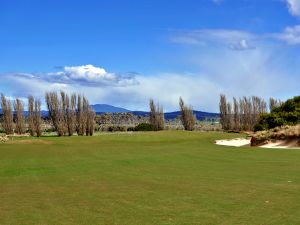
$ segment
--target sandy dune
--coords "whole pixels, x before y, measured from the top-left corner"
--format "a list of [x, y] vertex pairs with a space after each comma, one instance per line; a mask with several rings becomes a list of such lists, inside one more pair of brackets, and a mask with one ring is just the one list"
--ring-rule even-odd
[[286, 140], [269, 141], [268, 143], [261, 146], [259, 147], [266, 148], [300, 148], [297, 142], [299, 141], [295, 139], [295, 140], [286, 141]]
[[[292, 140], [284, 140], [270, 141], [266, 144], [261, 145], [258, 147], [267, 148], [282, 148], [280, 149], [293, 148], [300, 149], [299, 145], [298, 144], [298, 140], [296, 139]], [[221, 140], [217, 140], [214, 142], [218, 145], [221, 145], [238, 147], [250, 145], [250, 138], [236, 138], [234, 139]]]

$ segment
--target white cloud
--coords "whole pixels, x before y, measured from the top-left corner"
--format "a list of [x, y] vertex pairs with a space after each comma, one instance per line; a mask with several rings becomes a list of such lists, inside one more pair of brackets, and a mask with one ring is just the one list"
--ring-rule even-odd
[[[179, 31], [179, 34], [174, 36], [181, 37], [188, 37], [191, 39], [197, 40], [197, 41], [201, 40], [205, 41], [212, 40], [221, 42], [238, 41], [242, 39], [254, 39], [255, 37], [256, 36], [251, 33], [247, 32], [238, 30], [222, 29], [198, 29], [200, 30], [195, 30]], [[184, 44], [184, 39], [183, 42]]]
[[298, 25], [296, 26], [284, 28], [286, 29], [281, 33], [273, 34], [273, 38], [274, 37], [280, 40], [284, 41], [289, 44], [294, 45], [299, 45], [300, 43], [300, 25]]
[[195, 45], [201, 47], [213, 46], [216, 47], [226, 47], [232, 50], [238, 51], [245, 50], [251, 50], [255, 49], [263, 43], [271, 42], [274, 41], [279, 42], [283, 42], [290, 45], [300, 45], [300, 25], [286, 27], [282, 32], [274, 33], [257, 34], [238, 30], [214, 29], [207, 29], [178, 31], [173, 33], [170, 39], [172, 43], [187, 45]]
[[297, 17], [300, 17], [300, 0], [286, 0], [286, 1], [290, 14]]
[[229, 45], [229, 48], [233, 50], [241, 51], [242, 50], [246, 50], [255, 49], [255, 47], [251, 46], [247, 40], [245, 39], [241, 39], [243, 40], [239, 40], [241, 41], [237, 43], [233, 43]]
[[205, 111], [218, 112], [219, 93], [224, 93], [230, 97], [234, 96], [253, 95], [257, 95], [267, 98], [270, 96], [276, 97], [287, 96], [291, 93], [297, 93], [295, 78], [284, 69], [276, 62], [285, 60], [283, 56], [275, 52], [259, 49], [255, 51], [240, 51], [238, 52], [219, 50], [200, 52], [197, 56], [186, 55], [185, 59], [200, 67], [202, 72], [188, 73], [163, 73], [148, 75], [135, 75], [136, 85], [117, 85], [91, 86], [85, 82], [63, 82], [60, 80], [54, 83], [52, 80], [41, 79], [34, 75], [26, 74], [25, 76], [5, 75], [5, 82], [0, 84], [0, 87], [5, 86], [11, 86], [12, 93], [6, 93], [13, 96], [25, 97], [32, 94], [43, 99], [45, 91], [55, 90], [58, 91], [62, 89], [70, 93], [75, 92], [85, 94], [89, 99], [91, 103], [106, 103], [134, 110], [148, 110], [148, 104], [149, 98], [153, 98], [161, 103], [166, 111], [178, 110], [178, 99], [181, 95], [187, 103], [192, 105], [195, 109]]
[[16, 76], [27, 76], [34, 77], [38, 79], [42, 80], [67, 84], [77, 83], [88, 86], [117, 86], [136, 85], [136, 80], [132, 74], [124, 74], [108, 73], [105, 69], [91, 65], [84, 65], [80, 66], [65, 66], [62, 71], [46, 73], [42, 74], [16, 74]]
[[[101, 88], [94, 86], [87, 86], [80, 83], [52, 83], [52, 81], [41, 79], [35, 76], [29, 76], [28, 74], [25, 76], [5, 75], [6, 84], [2, 83], [0, 86], [7, 85], [18, 87], [13, 89], [13, 93], [6, 93], [15, 96], [25, 97], [29, 95], [33, 95], [39, 98], [43, 99], [46, 91], [55, 91], [64, 90], [69, 93], [76, 92], [84, 94], [88, 97], [91, 103], [105, 103], [128, 108], [134, 110], [148, 110], [148, 102], [150, 98], [153, 98], [161, 103], [166, 110], [177, 110], [178, 100], [181, 95], [184, 98], [186, 102], [192, 104], [197, 110], [200, 106], [199, 98], [201, 100], [201, 105], [207, 105], [206, 110], [215, 110], [209, 106], [211, 106], [213, 96], [217, 96], [219, 88], [218, 84], [199, 74], [183, 74], [165, 73], [151, 76], [141, 75], [136, 76], [137, 85], [117, 86], [101, 86]], [[208, 88], [210, 91], [210, 98], [204, 98]], [[206, 87], [200, 89], [198, 89], [202, 86]]]
[[227, 47], [232, 50], [248, 50], [256, 48], [248, 43], [251, 41], [255, 41], [259, 37], [251, 33], [237, 30], [215, 29], [203, 29], [201, 30], [180, 31], [173, 35], [170, 40], [174, 43], [194, 45], [205, 46], [211, 43], [215, 44], [217, 43]]

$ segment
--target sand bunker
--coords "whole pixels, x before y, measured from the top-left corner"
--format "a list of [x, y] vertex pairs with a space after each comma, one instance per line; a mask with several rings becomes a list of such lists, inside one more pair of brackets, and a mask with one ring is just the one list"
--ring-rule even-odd
[[271, 141], [267, 141], [269, 142], [258, 147], [267, 148], [284, 148], [282, 149], [287, 148], [297, 148], [299, 149], [300, 147], [298, 143], [298, 140], [297, 139], [294, 139], [290, 140], [281, 140]]
[[234, 138], [236, 139], [221, 140], [217, 140], [214, 142], [218, 145], [232, 146], [239, 147], [243, 146], [250, 145], [250, 140], [252, 139], [240, 138]]
[[[263, 144], [257, 147], [268, 148], [279, 148], [284, 149], [289, 148], [296, 149], [300, 149], [300, 147], [298, 143], [298, 139], [294, 139], [290, 140], [277, 140], [269, 141], [265, 144]], [[251, 139], [249, 138], [237, 138], [233, 139], [221, 140], [217, 140], [214, 142], [218, 145], [230, 146], [237, 147], [246, 146], [250, 146], [250, 143]]]

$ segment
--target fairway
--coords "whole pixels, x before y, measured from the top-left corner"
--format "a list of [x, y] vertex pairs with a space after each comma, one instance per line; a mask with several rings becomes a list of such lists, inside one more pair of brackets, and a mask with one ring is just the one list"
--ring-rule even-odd
[[260, 225], [264, 224], [293, 225], [300, 224], [300, 150], [281, 150], [244, 147], [239, 148], [214, 145], [214, 140], [242, 136], [238, 134], [205, 132], [163, 131], [159, 132], [102, 134], [91, 137], [49, 137], [16, 139], [8, 143], [0, 144], [0, 225], [7, 225], [57, 225], [83, 224], [88, 225], [190, 225], [196, 224], [225, 225]]

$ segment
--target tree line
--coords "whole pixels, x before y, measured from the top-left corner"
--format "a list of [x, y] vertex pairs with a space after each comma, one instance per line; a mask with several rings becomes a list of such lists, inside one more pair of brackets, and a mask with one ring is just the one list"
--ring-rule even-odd
[[[300, 96], [296, 96], [293, 98], [289, 99], [283, 103], [281, 102], [275, 102], [270, 109], [270, 113], [265, 113], [261, 114], [257, 123], [254, 128], [255, 131], [258, 131], [271, 129], [277, 127], [284, 126], [286, 125], [293, 126], [300, 123]], [[297, 136], [295, 132], [295, 136]]]
[[[18, 98], [12, 101], [8, 100], [8, 98], [1, 93], [1, 105], [3, 117], [2, 118], [2, 127], [5, 133], [8, 135], [16, 133], [20, 135], [24, 134], [26, 131], [24, 112], [24, 104], [22, 100]], [[41, 101], [33, 98], [32, 96], [28, 96], [28, 130], [32, 136], [36, 135], [37, 136], [41, 136], [42, 132], [41, 125]]]
[[[86, 97], [75, 93], [70, 96], [63, 91], [58, 94], [57, 92], [47, 92], [45, 95], [45, 100], [48, 111], [48, 115], [51, 121], [53, 127], [58, 136], [62, 136], [67, 135], [72, 136], [75, 132], [81, 136], [85, 135], [90, 136], [94, 135], [95, 119], [95, 113], [90, 106]], [[28, 131], [31, 136], [36, 136], [38, 137], [42, 135], [41, 101], [30, 95], [27, 100], [28, 114], [27, 118], [24, 115], [24, 102], [18, 98], [12, 101], [2, 94], [1, 93], [2, 122], [2, 129], [8, 136], [15, 133], [21, 135]]]
[[[58, 136], [71, 136], [76, 133], [79, 136], [93, 136], [95, 129], [95, 113], [91, 107], [88, 100], [85, 96], [75, 93], [70, 95], [63, 91], [58, 92], [46, 92], [45, 97], [45, 103], [48, 110], [48, 117], [54, 130]], [[43, 123], [41, 112], [41, 101], [30, 95], [27, 99], [27, 107], [28, 115], [24, 117], [24, 103], [19, 97], [12, 101], [2, 94], [1, 95], [2, 121], [2, 129], [8, 136], [15, 133], [21, 135], [27, 132], [32, 136], [40, 137], [43, 131], [42, 127]], [[165, 126], [163, 107], [157, 103], [155, 103], [153, 99], [150, 99], [149, 106], [150, 110], [149, 119], [149, 123], [155, 131], [164, 130]], [[193, 112], [193, 108], [185, 104], [181, 96], [179, 99], [179, 106], [181, 113], [180, 120], [185, 130], [191, 131], [195, 129], [197, 119]]]
[[71, 136], [76, 132], [79, 136], [87, 135], [85, 136], [91, 136], [94, 134], [95, 120], [95, 113], [91, 107], [90, 108], [89, 102], [86, 97], [78, 94], [73, 94], [70, 96], [63, 91], [61, 91], [59, 96], [56, 92], [47, 92], [45, 97], [46, 103], [48, 110], [49, 116], [52, 122], [54, 129], [57, 133], [58, 136], [62, 136], [66, 135]]
[[[70, 95], [62, 91], [58, 92], [46, 92], [45, 97], [45, 101], [48, 111], [48, 115], [54, 130], [58, 136], [71, 136], [76, 133], [80, 136], [93, 136], [95, 129], [95, 118], [96, 114], [90, 106], [88, 100], [85, 96], [75, 93]], [[225, 95], [221, 94], [219, 103], [220, 117], [220, 122], [224, 130], [229, 131], [252, 131], [262, 115], [270, 111], [283, 104], [282, 102], [270, 97], [268, 107], [265, 100], [256, 96], [237, 98], [233, 97], [232, 101], [228, 101]], [[14, 133], [22, 135], [27, 131], [33, 136], [40, 137], [42, 134], [41, 101], [31, 96], [27, 98], [28, 116], [24, 117], [24, 103], [19, 97], [12, 101], [1, 93], [2, 123], [2, 128], [5, 133], [9, 135]], [[165, 124], [164, 114], [162, 106], [150, 99], [149, 104], [150, 111], [149, 118], [149, 123], [155, 131], [164, 130]], [[197, 119], [193, 112], [193, 108], [185, 104], [181, 96], [179, 99], [179, 107], [181, 112], [180, 119], [185, 130], [191, 131], [195, 129]]]
[[232, 130], [233, 131], [253, 131], [255, 126], [259, 120], [260, 115], [272, 110], [274, 108], [280, 106], [282, 102], [273, 98], [269, 98], [269, 107], [268, 109], [266, 101], [262, 98], [255, 96], [247, 97], [245, 96], [239, 99], [233, 97], [232, 101], [228, 101], [225, 95], [221, 94], [219, 103], [220, 117], [220, 122], [224, 130], [228, 131]]
[[[191, 131], [195, 129], [196, 121], [197, 121], [196, 117], [193, 113], [193, 109], [191, 106], [187, 106], [184, 102], [182, 98], [180, 96], [179, 101], [179, 107], [181, 112], [180, 119], [183, 126], [185, 130]], [[154, 99], [150, 99], [149, 107], [150, 107], [149, 123], [151, 124], [154, 130], [163, 130], [165, 122], [164, 119], [163, 107], [158, 104], [159, 103], [155, 104], [153, 100]]]

